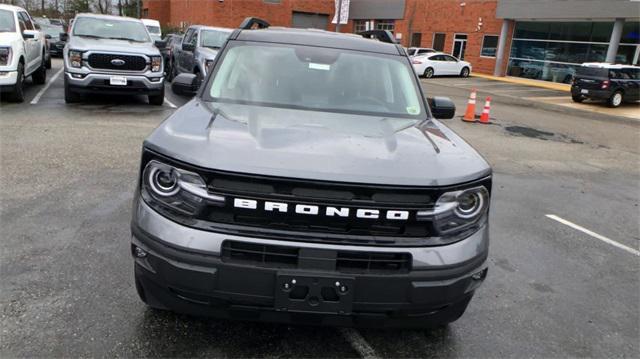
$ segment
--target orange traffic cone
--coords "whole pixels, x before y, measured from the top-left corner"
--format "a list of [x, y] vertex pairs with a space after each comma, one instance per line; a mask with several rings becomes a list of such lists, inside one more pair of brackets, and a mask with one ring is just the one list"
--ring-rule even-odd
[[491, 123], [489, 116], [490, 111], [490, 107], [491, 97], [487, 97], [485, 103], [482, 113], [480, 117], [480, 123], [487, 124]]
[[473, 88], [469, 98], [468, 103], [465, 114], [463, 118], [464, 121], [471, 122], [475, 122], [475, 112], [476, 94], [476, 90], [474, 89]]

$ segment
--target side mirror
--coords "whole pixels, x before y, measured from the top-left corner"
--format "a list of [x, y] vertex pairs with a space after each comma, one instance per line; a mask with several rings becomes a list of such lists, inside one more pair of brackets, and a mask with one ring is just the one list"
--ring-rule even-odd
[[69, 37], [68, 33], [62, 32], [64, 33], [60, 33], [59, 36], [60, 41], [67, 42], [69, 38]]
[[177, 94], [182, 95], [194, 95], [198, 89], [197, 78], [195, 74], [183, 73], [175, 77], [172, 82], [172, 91]]
[[156, 40], [155, 42], [154, 40], [154, 45], [159, 49], [165, 49], [167, 44], [167, 41], [161, 40]]
[[427, 99], [431, 110], [432, 115], [437, 119], [450, 119], [454, 117], [456, 109], [455, 104], [447, 97], [443, 97], [438, 96]]
[[182, 43], [182, 50], [185, 51], [193, 52], [195, 49], [195, 45], [188, 43]]
[[32, 30], [27, 30], [23, 31], [22, 35], [24, 39], [34, 39], [38, 35], [38, 31]]
[[46, 39], [50, 39], [53, 37], [51, 35], [47, 34], [45, 36]]

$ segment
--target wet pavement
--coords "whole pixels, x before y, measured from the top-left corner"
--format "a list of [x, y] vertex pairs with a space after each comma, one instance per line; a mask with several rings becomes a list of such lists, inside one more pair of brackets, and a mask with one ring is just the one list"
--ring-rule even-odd
[[[640, 127], [624, 122], [609, 123], [584, 117], [495, 99], [492, 108], [493, 125], [469, 124], [456, 119], [442, 121], [467, 140], [494, 166], [494, 187], [491, 212], [491, 244], [488, 280], [479, 290], [462, 318], [447, 327], [434, 330], [339, 330], [335, 328], [278, 325], [196, 318], [145, 308], [135, 293], [129, 248], [131, 200], [137, 177], [142, 140], [165, 118], [189, 99], [172, 94], [167, 86], [167, 104], [159, 107], [148, 105], [144, 97], [90, 99], [89, 103], [64, 105], [62, 81], [60, 76], [33, 106], [31, 102], [43, 86], [28, 86], [25, 104], [0, 103], [0, 189], [2, 240], [0, 246], [0, 357], [66, 357], [89, 356], [116, 357], [349, 357], [635, 357], [639, 356], [640, 257], [550, 217], [554, 215], [632, 249], [639, 248]], [[458, 115], [463, 115], [468, 92], [464, 87], [438, 85], [440, 81], [467, 81], [463, 79], [431, 79], [422, 83], [427, 94], [450, 96], [458, 106]], [[479, 97], [489, 93], [479, 87]], [[59, 59], [50, 75], [59, 69]]]

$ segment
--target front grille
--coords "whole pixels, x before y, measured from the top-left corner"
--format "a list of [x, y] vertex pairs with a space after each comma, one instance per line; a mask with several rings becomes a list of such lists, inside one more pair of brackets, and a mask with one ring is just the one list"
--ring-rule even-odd
[[[333, 270], [341, 273], [364, 274], [406, 273], [410, 271], [412, 259], [410, 253], [389, 253], [322, 250], [324, 255], [321, 261]], [[300, 268], [300, 249], [295, 247], [280, 246], [241, 242], [228, 240], [223, 242], [221, 253], [223, 262], [279, 269], [285, 268], [294, 269]]]
[[[141, 56], [126, 55], [106, 54], [93, 53], [88, 56], [88, 63], [90, 67], [97, 69], [119, 70], [132, 71], [141, 71], [145, 69], [147, 65], [146, 59]], [[112, 63], [112, 60], [121, 60], [125, 62], [121, 65], [116, 65]]]

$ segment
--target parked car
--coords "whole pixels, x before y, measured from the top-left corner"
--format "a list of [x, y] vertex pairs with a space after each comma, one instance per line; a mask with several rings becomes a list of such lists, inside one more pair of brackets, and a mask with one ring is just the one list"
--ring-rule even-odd
[[166, 80], [171, 81], [173, 74], [173, 68], [174, 54], [177, 49], [177, 47], [181, 45], [183, 36], [179, 34], [168, 34], [163, 40], [166, 44], [165, 48], [161, 50], [164, 62], [164, 71]]
[[36, 29], [35, 24], [26, 10], [20, 7], [0, 4], [0, 91], [7, 94], [9, 99], [16, 102], [24, 101], [23, 85], [25, 77], [31, 76], [35, 84], [44, 84], [46, 80], [46, 43], [45, 35]]
[[471, 74], [472, 67], [469, 62], [459, 60], [456, 58], [450, 55], [442, 53], [428, 53], [430, 54], [413, 57], [411, 60], [414, 69], [417, 74], [426, 78], [430, 78], [437, 75], [458, 75], [462, 77], [467, 77]]
[[172, 78], [182, 73], [195, 74], [197, 79], [197, 87], [206, 76], [216, 57], [220, 49], [224, 44], [231, 33], [233, 29], [214, 27], [210, 27], [198, 25], [194, 25], [187, 29], [180, 47], [175, 54], [175, 60], [172, 64], [173, 74]]
[[162, 36], [161, 31], [161, 27], [159, 21], [151, 19], [141, 19], [144, 24], [149, 32], [150, 36], [153, 41], [161, 40]]
[[576, 68], [576, 72], [572, 81], [571, 92], [573, 101], [577, 102], [581, 102], [585, 99], [589, 99], [606, 100], [609, 107], [617, 107], [626, 101], [640, 101], [640, 67], [629, 65], [614, 65], [606, 63], [585, 63]]
[[413, 47], [407, 48], [407, 52], [410, 57], [424, 55], [437, 52], [435, 49], [429, 48]]
[[49, 47], [49, 52], [51, 56], [58, 57], [62, 57], [64, 47], [66, 43], [60, 39], [60, 34], [65, 32], [63, 25], [41, 25], [41, 31], [45, 33], [48, 41]]
[[[135, 283], [140, 299], [151, 307], [191, 314], [298, 324], [393, 327], [430, 327], [458, 320], [486, 276], [489, 245], [489, 214], [492, 173], [490, 166], [471, 146], [436, 119], [453, 118], [456, 106], [448, 98], [436, 97], [426, 100], [405, 52], [399, 52], [392, 34], [380, 31], [379, 41], [313, 29], [268, 28], [265, 21], [249, 17], [222, 46], [214, 68], [196, 97], [163, 121], [143, 143], [139, 179], [134, 196], [131, 225]], [[186, 72], [175, 77], [171, 87], [192, 88], [197, 75]]]
[[67, 41], [64, 51], [64, 64], [65, 102], [72, 103], [81, 100], [80, 95], [84, 93], [115, 94], [130, 94], [147, 95], [150, 103], [154, 105], [162, 105], [164, 101], [163, 61], [158, 46], [163, 47], [162, 41], [157, 41], [154, 45], [144, 24], [138, 19], [106, 15], [80, 14], [75, 17], [70, 34], [61, 37], [63, 41]]

